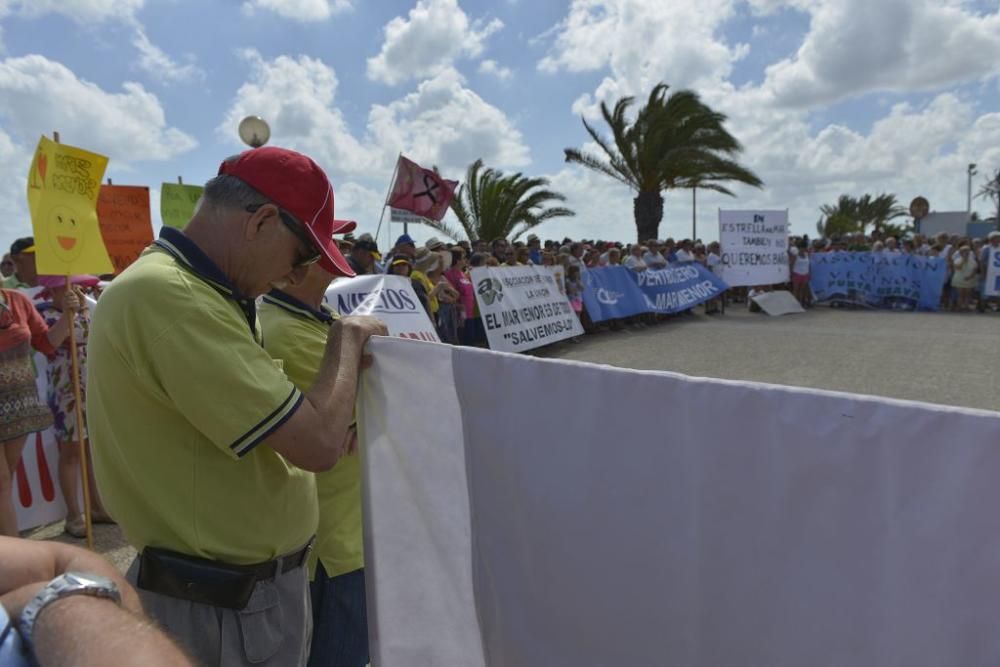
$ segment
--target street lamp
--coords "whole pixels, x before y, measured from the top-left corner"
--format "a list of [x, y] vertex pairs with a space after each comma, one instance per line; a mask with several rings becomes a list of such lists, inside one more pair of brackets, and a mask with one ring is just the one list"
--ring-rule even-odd
[[970, 163], [967, 168], [968, 180], [968, 188], [967, 209], [967, 213], [971, 214], [972, 185], [972, 178], [977, 172], [975, 163]]
[[246, 116], [240, 123], [238, 129], [239, 136], [244, 143], [254, 148], [258, 148], [266, 144], [270, 137], [270, 129], [266, 121], [258, 116]]

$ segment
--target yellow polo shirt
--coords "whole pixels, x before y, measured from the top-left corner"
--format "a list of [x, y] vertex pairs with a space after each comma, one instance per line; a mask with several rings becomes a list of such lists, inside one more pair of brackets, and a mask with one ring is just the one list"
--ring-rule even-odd
[[260, 563], [302, 547], [314, 533], [318, 518], [314, 475], [295, 467], [266, 445], [266, 438], [294, 414], [304, 397], [261, 346], [253, 300], [241, 298], [218, 267], [179, 230], [164, 227], [159, 240], [109, 286], [98, 302], [89, 338], [87, 412], [96, 473], [102, 497], [128, 539], [137, 549], [154, 546], [234, 564]]
[[[314, 572], [317, 559], [321, 562], [328, 576], [333, 577], [363, 568], [361, 481], [359, 456], [355, 454], [342, 457], [333, 469], [316, 475], [319, 510], [319, 525], [315, 547], [311, 556], [310, 568]], [[264, 297], [260, 312], [265, 348], [273, 358], [280, 360], [288, 377], [304, 392], [310, 389], [318, 373], [325, 349], [329, 327], [339, 315], [325, 305], [320, 312], [276, 289]]]

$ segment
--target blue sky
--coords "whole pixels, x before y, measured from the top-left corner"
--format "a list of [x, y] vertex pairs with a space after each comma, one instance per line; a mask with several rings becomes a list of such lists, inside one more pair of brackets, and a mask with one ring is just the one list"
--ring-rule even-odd
[[[1000, 61], [1000, 20], [996, 0], [572, 0], [561, 2], [431, 0], [384, 2], [348, 0], [0, 0], [0, 202], [8, 214], [0, 223], [0, 245], [29, 232], [23, 184], [37, 136], [60, 129], [63, 141], [109, 155], [109, 174], [116, 183], [149, 185], [153, 189], [154, 223], [158, 227], [158, 186], [163, 181], [204, 182], [222, 158], [240, 150], [235, 123], [246, 113], [262, 114], [273, 126], [272, 142], [312, 154], [331, 175], [337, 195], [337, 216], [357, 219], [363, 231], [374, 231], [397, 152], [461, 178], [467, 165], [481, 156], [489, 166], [549, 177], [578, 217], [545, 224], [542, 237], [634, 238], [629, 189], [564, 163], [561, 149], [585, 143], [580, 117], [594, 118], [598, 103], [631, 93], [643, 97], [657, 81], [695, 90], [730, 117], [729, 128], [747, 147], [742, 161], [763, 176], [764, 190], [738, 189], [738, 199], [699, 195], [699, 236], [713, 238], [718, 208], [789, 208], [794, 230], [813, 231], [820, 206], [843, 193], [894, 192], [904, 204], [917, 195], [927, 196], [936, 211], [965, 208], [965, 165], [976, 161], [982, 173], [1000, 167], [997, 65]], [[668, 192], [661, 237], [690, 234], [691, 192]], [[977, 199], [973, 207], [987, 214], [988, 204]]]

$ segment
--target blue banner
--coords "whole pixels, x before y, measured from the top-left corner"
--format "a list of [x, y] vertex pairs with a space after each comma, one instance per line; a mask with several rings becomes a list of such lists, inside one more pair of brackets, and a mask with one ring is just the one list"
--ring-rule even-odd
[[879, 252], [849, 252], [817, 253], [810, 256], [810, 285], [817, 301], [837, 300], [875, 307], [891, 307], [899, 303], [922, 310], [938, 310], [947, 274], [947, 266], [944, 258], [919, 256], [885, 251]]
[[633, 277], [642, 291], [649, 311], [664, 314], [681, 312], [719, 296], [729, 288], [723, 280], [699, 263], [691, 262], [658, 270], [649, 270], [639, 273], [633, 273]]
[[621, 319], [648, 312], [642, 292], [636, 284], [633, 271], [622, 266], [608, 266], [610, 267], [595, 268], [582, 272], [584, 287], [583, 299], [586, 310], [592, 321], [598, 322], [610, 319]]

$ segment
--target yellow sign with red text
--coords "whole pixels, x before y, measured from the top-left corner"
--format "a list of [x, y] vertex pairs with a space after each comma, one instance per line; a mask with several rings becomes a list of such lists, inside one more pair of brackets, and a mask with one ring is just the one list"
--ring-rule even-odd
[[114, 270], [103, 241], [96, 211], [98, 195], [108, 160], [106, 157], [41, 137], [29, 170], [27, 193], [35, 240], [37, 272], [44, 275], [107, 274]]

